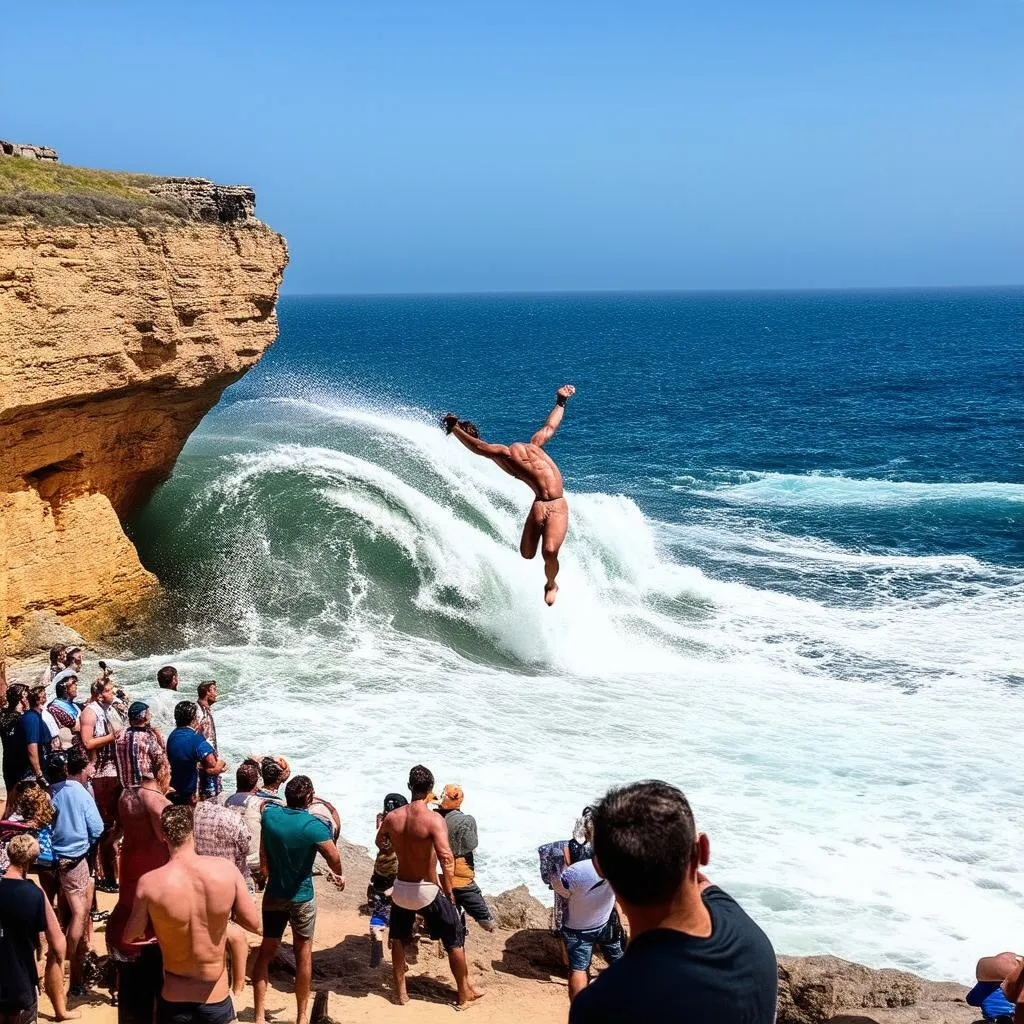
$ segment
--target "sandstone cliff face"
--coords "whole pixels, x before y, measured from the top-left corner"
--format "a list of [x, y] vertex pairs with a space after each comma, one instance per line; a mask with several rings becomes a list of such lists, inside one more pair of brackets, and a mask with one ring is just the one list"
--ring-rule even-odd
[[277, 335], [275, 303], [287, 258], [285, 240], [250, 216], [250, 208], [237, 203], [218, 222], [189, 221], [157, 227], [107, 226], [47, 227], [27, 222], [0, 227], [0, 644], [13, 653], [34, 645], [39, 617], [53, 615], [78, 630], [95, 637], [132, 615], [157, 586], [121, 529], [121, 522], [169, 473], [188, 436], [226, 388], [255, 363]]

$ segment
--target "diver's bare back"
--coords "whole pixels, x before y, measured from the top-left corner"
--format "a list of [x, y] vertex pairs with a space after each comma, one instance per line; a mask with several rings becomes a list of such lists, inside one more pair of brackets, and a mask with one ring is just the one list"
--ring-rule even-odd
[[563, 496], [563, 480], [560, 470], [552, 458], [538, 445], [531, 442], [515, 442], [508, 446], [508, 455], [496, 455], [492, 460], [511, 475], [527, 484], [533, 491], [537, 499], [544, 501], [551, 501]]
[[435, 841], [439, 827], [445, 829], [445, 840], [447, 836], [446, 824], [442, 816], [430, 810], [424, 801], [415, 801], [389, 813], [383, 826], [390, 838], [399, 863], [398, 878], [403, 881], [414, 882], [425, 881], [438, 884], [438, 874]]

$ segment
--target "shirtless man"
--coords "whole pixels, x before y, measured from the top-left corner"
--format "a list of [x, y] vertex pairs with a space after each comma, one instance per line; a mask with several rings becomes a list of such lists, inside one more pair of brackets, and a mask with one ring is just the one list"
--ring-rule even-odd
[[[390, 844], [398, 858], [398, 873], [393, 887], [389, 935], [392, 945], [393, 968], [398, 1003], [407, 1004], [405, 945], [412, 940], [416, 914], [424, 919], [431, 937], [442, 941], [448, 954], [450, 966], [457, 985], [459, 1008], [463, 1008], [485, 994], [470, 985], [464, 949], [465, 928], [461, 913], [456, 907], [453, 892], [453, 874], [454, 860], [448, 841], [447, 826], [441, 816], [428, 809], [426, 800], [434, 785], [433, 774], [420, 764], [411, 770], [409, 780], [411, 803], [391, 811], [381, 823], [376, 839], [377, 848], [383, 850]], [[438, 861], [443, 873], [438, 877]]]
[[493, 461], [506, 472], [527, 484], [534, 492], [535, 498], [524, 527], [519, 551], [525, 559], [533, 559], [541, 542], [546, 575], [545, 602], [550, 606], [554, 604], [558, 588], [556, 577], [559, 570], [558, 554], [568, 529], [568, 506], [563, 494], [563, 478], [555, 463], [542, 448], [556, 432], [563, 418], [565, 404], [575, 393], [575, 386], [565, 385], [556, 391], [556, 402], [542, 427], [534, 434], [529, 443], [515, 442], [509, 446], [483, 442], [474, 423], [458, 419], [453, 413], [446, 414], [443, 423], [446, 432], [455, 435], [468, 449]]
[[161, 813], [161, 824], [170, 855], [169, 864], [145, 874], [139, 880], [132, 912], [124, 932], [125, 943], [141, 940], [150, 921], [163, 956], [164, 983], [157, 1011], [157, 1024], [226, 1024], [236, 1018], [229, 990], [224, 956], [231, 917], [245, 930], [259, 934], [260, 916], [237, 868], [226, 859], [195, 854], [192, 807], [171, 805]]

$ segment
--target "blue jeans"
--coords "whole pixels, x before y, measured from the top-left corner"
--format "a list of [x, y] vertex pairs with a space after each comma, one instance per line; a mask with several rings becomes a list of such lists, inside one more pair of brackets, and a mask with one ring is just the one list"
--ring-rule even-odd
[[613, 935], [610, 922], [602, 928], [589, 930], [577, 930], [562, 926], [562, 936], [566, 946], [570, 971], [588, 971], [592, 961], [594, 946], [599, 945], [607, 961], [612, 964], [624, 955], [621, 933]]

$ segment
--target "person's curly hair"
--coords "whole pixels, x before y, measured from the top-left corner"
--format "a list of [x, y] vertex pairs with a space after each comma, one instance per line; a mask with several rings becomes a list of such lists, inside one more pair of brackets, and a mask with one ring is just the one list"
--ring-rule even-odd
[[26, 822], [34, 822], [40, 827], [46, 827], [52, 824], [56, 815], [55, 809], [46, 790], [39, 786], [31, 786], [23, 790], [17, 806], [18, 812]]

